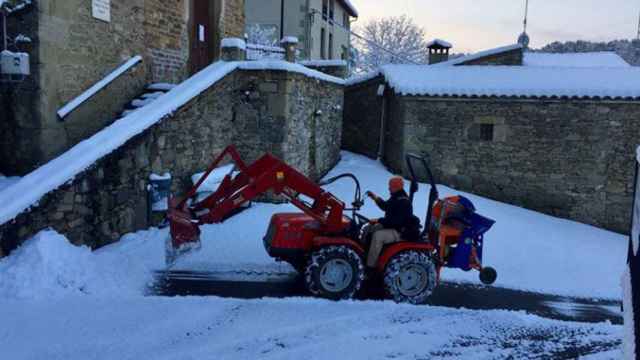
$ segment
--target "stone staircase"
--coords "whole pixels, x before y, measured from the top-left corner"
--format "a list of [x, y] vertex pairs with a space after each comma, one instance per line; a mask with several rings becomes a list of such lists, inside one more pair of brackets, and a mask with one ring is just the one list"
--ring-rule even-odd
[[155, 83], [147, 86], [142, 94], [125, 105], [123, 112], [120, 114], [119, 118], [124, 117], [136, 111], [141, 108], [154, 102], [158, 98], [174, 88], [177, 84], [163, 83]]

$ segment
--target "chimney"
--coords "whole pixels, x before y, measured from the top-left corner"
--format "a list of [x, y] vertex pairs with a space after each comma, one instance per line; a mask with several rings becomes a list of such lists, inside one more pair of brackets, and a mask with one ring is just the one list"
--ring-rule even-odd
[[438, 63], [448, 61], [449, 57], [449, 50], [453, 47], [449, 42], [439, 39], [435, 39], [427, 44], [429, 51], [429, 65], [437, 64]]

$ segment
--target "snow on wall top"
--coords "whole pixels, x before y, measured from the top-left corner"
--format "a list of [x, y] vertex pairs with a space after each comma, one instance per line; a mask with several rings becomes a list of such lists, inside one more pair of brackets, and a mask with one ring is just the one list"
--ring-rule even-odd
[[522, 48], [522, 45], [518, 44], [512, 44], [514, 45], [509, 45], [478, 52], [473, 54], [452, 59], [448, 61], [443, 62], [432, 65], [433, 66], [448, 66], [457, 65], [485, 57], [494, 55]]
[[572, 67], [629, 67], [632, 66], [614, 52], [598, 52], [576, 53], [548, 53], [526, 52], [524, 54], [523, 65], [528, 66], [541, 66]]
[[232, 72], [237, 69], [252, 70], [280, 70], [294, 72], [316, 79], [343, 85], [344, 80], [309, 69], [301, 65], [282, 61], [221, 62], [212, 64], [161, 96], [149, 106], [143, 107], [118, 120], [94, 135], [71, 148], [61, 155], [21, 178], [15, 183], [0, 191], [0, 224], [12, 220], [19, 214], [35, 204], [45, 195], [73, 179], [100, 159], [126, 143], [131, 138], [141, 133], [167, 116]]
[[444, 67], [421, 65], [388, 65], [382, 67], [381, 72], [395, 92], [402, 95], [447, 96], [484, 97], [492, 96], [501, 97], [544, 97], [599, 98], [630, 99], [640, 99], [640, 68], [629, 67], [625, 68], [581, 68], [502, 66], [468, 66]]
[[246, 48], [246, 43], [243, 39], [237, 38], [225, 38], [221, 40], [221, 48], [237, 48], [245, 50]]
[[452, 48], [453, 46], [452, 44], [444, 40], [435, 38], [437, 39], [435, 39], [427, 43], [426, 46], [429, 47], [436, 45], [437, 45], [448, 48]]
[[303, 60], [298, 63], [304, 66], [323, 67], [335, 67], [346, 66], [348, 65], [346, 61], [344, 60]]

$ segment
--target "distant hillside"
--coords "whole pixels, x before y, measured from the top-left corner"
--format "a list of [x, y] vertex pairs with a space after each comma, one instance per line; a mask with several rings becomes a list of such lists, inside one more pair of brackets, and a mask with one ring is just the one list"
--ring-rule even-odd
[[627, 62], [635, 66], [640, 66], [640, 40], [615, 40], [608, 42], [571, 41], [567, 42], [554, 42], [536, 51], [550, 52], [555, 53], [578, 52], [613, 51], [619, 55]]

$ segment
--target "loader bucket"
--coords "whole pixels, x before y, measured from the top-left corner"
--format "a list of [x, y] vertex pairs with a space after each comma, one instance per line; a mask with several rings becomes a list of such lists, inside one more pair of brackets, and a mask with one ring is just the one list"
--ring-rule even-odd
[[167, 218], [169, 222], [170, 230], [170, 235], [166, 241], [166, 262], [168, 266], [172, 265], [180, 256], [193, 250], [197, 250], [201, 247], [200, 236], [200, 231], [198, 225], [198, 220], [193, 218], [190, 211], [180, 206], [177, 199], [170, 199], [169, 204], [169, 209], [167, 214]]

